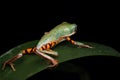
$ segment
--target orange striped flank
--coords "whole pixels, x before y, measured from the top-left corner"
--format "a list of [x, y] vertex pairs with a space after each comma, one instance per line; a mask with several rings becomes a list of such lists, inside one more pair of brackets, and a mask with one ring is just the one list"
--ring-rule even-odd
[[36, 48], [29, 48], [27, 49], [22, 51], [22, 54], [27, 54], [34, 53], [34, 49]]
[[56, 43], [57, 42], [49, 42], [51, 43], [47, 43], [47, 44], [42, 46], [40, 49], [41, 50], [48, 50], [53, 47]]

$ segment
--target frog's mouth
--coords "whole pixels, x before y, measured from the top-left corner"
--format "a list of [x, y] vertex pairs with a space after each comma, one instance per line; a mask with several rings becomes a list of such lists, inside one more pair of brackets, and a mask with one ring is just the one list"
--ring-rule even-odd
[[74, 32], [78, 31], [77, 30], [77, 25], [74, 25], [74, 27], [72, 27], [71, 33]]
[[77, 29], [77, 25], [75, 23], [73, 29], [76, 33]]

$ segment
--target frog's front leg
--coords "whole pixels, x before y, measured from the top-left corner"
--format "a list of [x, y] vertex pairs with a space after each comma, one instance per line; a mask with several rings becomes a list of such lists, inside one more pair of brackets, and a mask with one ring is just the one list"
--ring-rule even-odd
[[76, 41], [72, 40], [69, 36], [65, 38], [67, 39], [65, 40], [67, 40], [73, 44], [79, 47], [92, 48], [93, 48], [93, 47], [83, 43]]
[[50, 61], [51, 61], [52, 65], [48, 66], [51, 67], [53, 67], [57, 65], [58, 63], [58, 61], [48, 55], [47, 55], [43, 52], [46, 52], [48, 54], [57, 55], [56, 51], [55, 53], [54, 53], [47, 51], [40, 50], [36, 48], [35, 52], [38, 56], [42, 56], [44, 58]]

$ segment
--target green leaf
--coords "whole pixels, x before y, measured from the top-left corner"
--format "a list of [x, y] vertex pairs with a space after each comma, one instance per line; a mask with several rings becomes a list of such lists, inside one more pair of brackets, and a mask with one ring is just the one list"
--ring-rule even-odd
[[[15, 79], [19, 80], [23, 80], [43, 70], [47, 68], [48, 68], [49, 64], [48, 64], [47, 60], [43, 59], [43, 58], [33, 54], [34, 55], [26, 55], [19, 59], [14, 62], [16, 70], [17, 71], [12, 71], [11, 67], [8, 64], [5, 69], [6, 70], [2, 70], [2, 66], [4, 62], [17, 54], [22, 50], [27, 48], [30, 47], [34, 47], [38, 42], [38, 40], [33, 41], [29, 42], [28, 42], [18, 46], [12, 49], [0, 56], [0, 80], [17, 80]], [[53, 48], [53, 50], [57, 51], [59, 54], [59, 56], [54, 58], [60, 62], [58, 63], [60, 63], [70, 60], [83, 57], [92, 56], [109, 56], [120, 57], [120, 53], [119, 53], [115, 50], [114, 49], [107, 46], [102, 45], [94, 43], [84, 42], [85, 43], [90, 45], [95, 48], [89, 49], [91, 48], [77, 48], [77, 47], [73, 45], [68, 42], [64, 42], [62, 43], [61, 43]]]

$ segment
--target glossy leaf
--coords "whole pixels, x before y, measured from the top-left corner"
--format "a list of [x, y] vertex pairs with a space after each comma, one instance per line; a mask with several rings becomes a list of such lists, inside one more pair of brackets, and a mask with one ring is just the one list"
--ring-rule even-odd
[[[5, 69], [6, 70], [1, 70], [2, 68], [3, 63], [8, 59], [9, 59], [17, 54], [22, 50], [30, 47], [34, 47], [38, 42], [38, 40], [33, 41], [29, 42], [28, 42], [18, 46], [12, 49], [0, 56], [0, 80], [17, 80], [15, 79], [19, 80], [23, 80], [43, 70], [47, 68], [48, 68], [49, 65], [47, 60], [43, 59], [43, 58], [33, 54], [29, 55], [26, 55], [19, 59], [14, 62], [16, 70], [17, 71], [12, 71], [12, 70], [8, 64]], [[73, 45], [68, 42], [64, 42], [62, 43], [61, 43], [54, 47], [53, 50], [57, 51], [59, 54], [59, 56], [54, 58], [60, 62], [58, 63], [60, 63], [70, 60], [83, 57], [92, 56], [109, 56], [120, 57], [120, 53], [119, 53], [115, 50], [114, 49], [107, 46], [102, 45], [94, 43], [85, 42], [85, 43], [90, 45], [95, 48], [90, 49], [88, 48], [77, 48], [77, 47]]]

